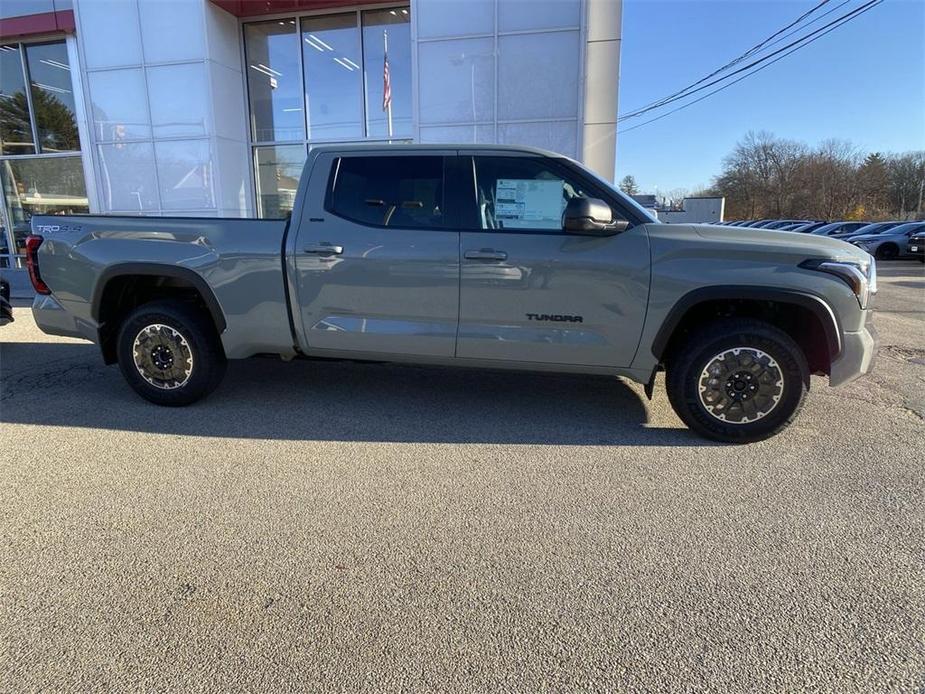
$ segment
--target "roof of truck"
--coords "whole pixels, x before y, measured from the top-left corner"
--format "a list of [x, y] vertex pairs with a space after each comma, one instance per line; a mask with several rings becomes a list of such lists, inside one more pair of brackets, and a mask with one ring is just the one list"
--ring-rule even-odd
[[443, 151], [452, 150], [485, 151], [520, 152], [541, 156], [561, 158], [569, 158], [564, 155], [534, 147], [517, 145], [480, 144], [466, 143], [426, 144], [408, 143], [394, 144], [377, 142], [378, 143], [348, 143], [311, 145], [310, 153], [356, 151]]

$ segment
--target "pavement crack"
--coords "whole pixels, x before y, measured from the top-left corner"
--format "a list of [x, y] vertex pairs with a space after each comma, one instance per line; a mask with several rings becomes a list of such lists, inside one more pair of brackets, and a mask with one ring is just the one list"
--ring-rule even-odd
[[71, 363], [66, 365], [58, 365], [46, 364], [44, 368], [27, 370], [3, 375], [3, 390], [0, 394], [0, 401], [5, 401], [24, 393], [31, 393], [52, 388], [64, 387], [86, 381], [88, 377], [100, 375], [108, 370], [105, 365], [86, 362]]

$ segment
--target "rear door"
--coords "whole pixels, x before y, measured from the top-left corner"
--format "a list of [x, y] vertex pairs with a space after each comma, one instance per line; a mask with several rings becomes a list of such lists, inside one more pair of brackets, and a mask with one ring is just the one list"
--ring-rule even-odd
[[[644, 321], [648, 295], [650, 255], [646, 230], [607, 188], [566, 160], [516, 153], [473, 152], [460, 152], [460, 170], [467, 172], [468, 213], [461, 215], [461, 261], [460, 322], [456, 353], [458, 357], [539, 363], [628, 367], [636, 353]], [[598, 197], [611, 204], [616, 219], [624, 218], [636, 224], [623, 233], [605, 237], [576, 235], [562, 230], [562, 214], [569, 197]]]
[[294, 260], [298, 304], [293, 310], [300, 320], [303, 349], [424, 356], [453, 357], [458, 316], [458, 231], [448, 230], [444, 212], [444, 165], [450, 152], [423, 150], [402, 152], [346, 152], [341, 155], [322, 153], [315, 162], [295, 245], [291, 251]]

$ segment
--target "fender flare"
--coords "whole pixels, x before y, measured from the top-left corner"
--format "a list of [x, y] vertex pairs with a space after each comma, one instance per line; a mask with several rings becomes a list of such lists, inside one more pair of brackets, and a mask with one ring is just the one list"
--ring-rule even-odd
[[721, 285], [695, 289], [682, 296], [671, 308], [665, 320], [659, 329], [652, 344], [652, 353], [660, 362], [675, 330], [689, 310], [701, 303], [719, 300], [753, 300], [795, 305], [811, 311], [820, 322], [825, 334], [830, 360], [834, 361], [841, 351], [841, 330], [837, 319], [832, 309], [824, 299], [810, 292], [773, 287], [745, 285]]
[[163, 277], [180, 280], [194, 287], [202, 297], [220, 335], [226, 329], [227, 325], [224, 314], [213, 291], [204, 278], [192, 269], [173, 265], [143, 262], [132, 262], [108, 266], [99, 276], [95, 285], [91, 300], [91, 317], [99, 324], [102, 297], [106, 287], [111, 280], [125, 276], [140, 276]]

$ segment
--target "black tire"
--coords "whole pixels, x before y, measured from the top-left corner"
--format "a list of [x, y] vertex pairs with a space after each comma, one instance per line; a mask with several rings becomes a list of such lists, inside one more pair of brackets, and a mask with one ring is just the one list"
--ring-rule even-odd
[[[805, 356], [797, 343], [783, 331], [761, 320], [729, 318], [716, 321], [705, 326], [676, 348], [667, 365], [666, 390], [673, 409], [689, 428], [705, 437], [722, 442], [747, 443], [769, 438], [786, 428], [798, 415], [809, 387], [809, 369]], [[705, 373], [708, 365], [717, 370], [728, 362], [715, 360], [721, 354], [746, 361], [759, 354], [751, 350], [759, 350], [765, 354], [765, 367], [755, 363], [756, 378], [764, 379], [754, 397], [760, 395], [761, 399], [745, 402], [732, 400], [723, 415], [712, 414], [704, 400], [719, 393], [720, 403], [711, 405], [716, 413], [731, 398], [744, 397], [737, 389], [741, 383], [745, 389], [753, 388], [749, 369], [742, 370], [743, 377], [723, 375], [730, 381], [717, 385], [701, 397], [701, 383], [716, 384]], [[745, 407], [755, 407], [758, 402], [769, 403], [776, 402], [767, 413], [752, 412], [753, 421], [748, 421]], [[741, 415], [743, 422], [724, 421], [718, 417], [728, 414], [733, 419]], [[744, 348], [742, 357], [730, 353], [736, 348]]]
[[[183, 406], [193, 403], [211, 393], [220, 383], [225, 373], [227, 362], [220, 340], [209, 317], [191, 305], [178, 301], [156, 301], [139, 306], [127, 316], [120, 327], [117, 339], [117, 354], [119, 366], [126, 381], [140, 396], [153, 403], [166, 406]], [[167, 343], [166, 348], [159, 344], [151, 351], [160, 350], [156, 364], [152, 355], [143, 350], [138, 358], [143, 363], [137, 367], [134, 349], [136, 338], [141, 338], [142, 331], [152, 326], [167, 326], [150, 330], [147, 337], [149, 346], [152, 340]], [[160, 387], [148, 381], [140, 371], [144, 370], [158, 382], [164, 377], [164, 382]], [[157, 364], [168, 363], [172, 364], [167, 371], [158, 371]], [[173, 371], [175, 362], [179, 371]], [[178, 373], [175, 379], [168, 377]], [[190, 360], [183, 359], [188, 353]]]
[[877, 248], [876, 253], [876, 258], [879, 260], [892, 260], [897, 258], [899, 254], [898, 248], [895, 244], [887, 243]]

